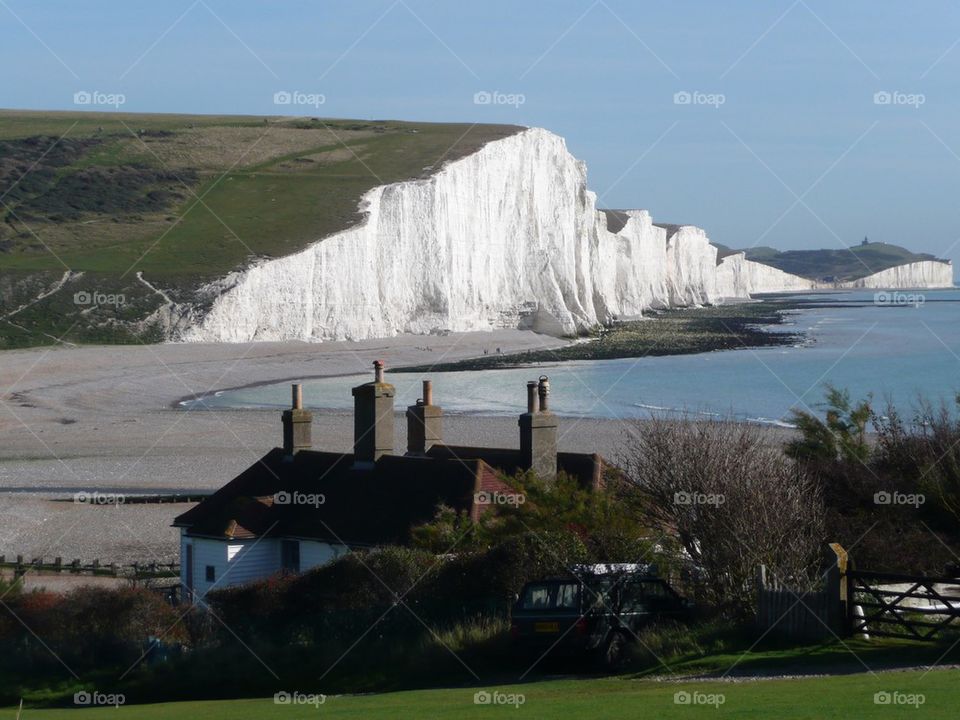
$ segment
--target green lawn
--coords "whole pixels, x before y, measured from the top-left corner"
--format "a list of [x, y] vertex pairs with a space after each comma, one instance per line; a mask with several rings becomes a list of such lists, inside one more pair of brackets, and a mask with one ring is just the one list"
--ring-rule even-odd
[[[902, 717], [955, 718], [960, 698], [957, 671], [937, 670], [925, 675], [919, 671], [792, 680], [772, 680], [730, 683], [677, 683], [623, 678], [549, 681], [509, 686], [400, 692], [378, 695], [328, 697], [322, 705], [277, 705], [271, 699], [219, 701], [73, 710], [26, 710], [24, 720], [46, 720], [100, 718], [114, 719], [227, 718], [231, 720], [316, 717], [343, 718], [456, 719], [500, 717], [601, 719], [714, 717], [803, 719], [846, 718], [859, 719]], [[522, 705], [487, 706], [474, 704], [474, 693], [483, 690], [524, 697]], [[875, 693], [902, 693], [897, 699], [906, 700], [909, 694], [923, 700], [918, 713], [913, 705], [876, 705]], [[677, 692], [697, 701], [699, 705], [679, 704], [674, 700]], [[1, 717], [15, 717], [15, 711], [8, 708]], [[702, 704], [708, 700], [722, 701], [718, 706]]]

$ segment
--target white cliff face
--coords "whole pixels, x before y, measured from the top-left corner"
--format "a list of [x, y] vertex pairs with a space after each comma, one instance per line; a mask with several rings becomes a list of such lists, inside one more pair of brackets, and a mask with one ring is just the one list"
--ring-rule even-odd
[[952, 263], [948, 261], [921, 261], [893, 267], [860, 279], [842, 284], [842, 288], [859, 288], [876, 289], [949, 288], [954, 286], [954, 280]]
[[716, 265], [717, 252], [703, 230], [690, 226], [659, 228], [642, 209], [617, 213], [620, 223], [596, 209], [596, 196], [586, 188], [586, 167], [569, 153], [562, 138], [541, 129], [530, 129], [488, 144], [475, 153], [451, 163], [429, 178], [373, 188], [360, 202], [366, 220], [290, 256], [262, 262], [223, 281], [208, 312], [181, 333], [185, 341], [215, 341], [361, 339], [407, 333], [484, 330], [499, 327], [524, 327], [555, 335], [572, 335], [613, 320], [640, 317], [644, 309], [711, 302], [718, 298], [747, 297], [753, 292], [810, 288], [811, 282], [733, 256]]
[[717, 268], [717, 285], [734, 298], [747, 297], [755, 293], [766, 293], [811, 290], [817, 285], [813, 280], [790, 274], [770, 266], [746, 259], [745, 254], [741, 252], [724, 257]]

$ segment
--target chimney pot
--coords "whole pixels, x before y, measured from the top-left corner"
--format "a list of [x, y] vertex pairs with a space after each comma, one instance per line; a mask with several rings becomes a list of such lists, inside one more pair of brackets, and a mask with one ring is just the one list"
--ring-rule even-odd
[[310, 449], [312, 444], [312, 412], [303, 409], [302, 384], [293, 384], [291, 388], [292, 400], [292, 408], [283, 411], [282, 415], [283, 435], [283, 448], [286, 456], [292, 458], [298, 451]]
[[352, 393], [354, 397], [354, 449], [355, 463], [359, 466], [370, 466], [384, 454], [393, 453], [394, 427], [394, 386], [384, 381], [383, 372], [384, 364], [382, 360], [373, 362], [375, 371], [375, 380], [353, 388]]
[[548, 410], [549, 383], [547, 377], [542, 375], [539, 381], [531, 381], [527, 382], [528, 398], [528, 412], [519, 416], [520, 440], [520, 452], [522, 465], [525, 469], [533, 471], [541, 480], [551, 482], [557, 478], [557, 420], [555, 415]]
[[544, 375], [539, 378], [538, 390], [540, 409], [541, 412], [548, 412], [549, 380], [547, 376]]
[[442, 442], [442, 408], [433, 405], [432, 384], [430, 380], [423, 380], [423, 397], [407, 408], [407, 455], [424, 456], [432, 446]]
[[528, 381], [527, 386], [527, 411], [529, 414], [533, 414], [537, 413], [539, 409], [537, 389], [538, 385], [536, 381]]

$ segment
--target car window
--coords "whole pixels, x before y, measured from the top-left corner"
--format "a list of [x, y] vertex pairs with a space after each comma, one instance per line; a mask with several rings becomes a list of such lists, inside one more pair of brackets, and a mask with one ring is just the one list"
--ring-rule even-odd
[[589, 580], [585, 588], [584, 599], [584, 604], [596, 608], [604, 607], [610, 604], [610, 592], [614, 585], [613, 578], [602, 578]]
[[566, 609], [576, 609], [578, 606], [578, 585], [574, 583], [566, 583], [558, 586], [557, 594], [555, 603], [555, 607]]
[[550, 585], [529, 585], [525, 590], [523, 601], [523, 607], [526, 609], [539, 609], [548, 607], [550, 600]]
[[635, 581], [626, 583], [623, 587], [621, 598], [621, 607], [623, 611], [638, 611], [644, 609], [648, 600], [670, 598], [670, 593], [662, 583], [655, 581]]
[[522, 607], [529, 610], [542, 609], [577, 609], [579, 605], [579, 588], [577, 583], [545, 583], [528, 585], [525, 589], [522, 600]]

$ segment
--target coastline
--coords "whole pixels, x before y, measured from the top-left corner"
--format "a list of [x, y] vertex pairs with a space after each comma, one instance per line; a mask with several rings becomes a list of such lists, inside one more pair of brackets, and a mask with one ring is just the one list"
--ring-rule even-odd
[[[333, 377], [368, 373], [374, 359], [386, 359], [389, 365], [413, 365], [483, 356], [484, 351], [554, 351], [570, 346], [570, 341], [514, 329], [440, 336], [401, 336], [385, 340], [332, 343], [257, 343], [238, 345], [87, 346], [75, 348], [37, 348], [4, 352], [0, 375], [5, 411], [0, 420], [0, 554], [74, 558], [107, 562], [164, 561], [176, 558], [179, 534], [169, 523], [188, 506], [171, 503], [101, 507], [65, 502], [73, 493], [125, 488], [139, 492], [208, 491], [218, 488], [281, 442], [281, 422], [277, 410], [219, 410], [205, 413], [177, 407], [178, 401], [234, 387], [283, 382], [277, 378]], [[566, 417], [561, 419], [560, 446], [566, 451], [597, 452], [614, 461], [630, 428], [618, 419]], [[444, 437], [452, 443], [510, 447], [517, 443], [516, 417], [449, 413], [444, 420]], [[314, 412], [314, 447], [347, 452], [352, 446], [353, 425], [349, 411]], [[407, 445], [400, 407], [394, 445], [400, 451]], [[772, 439], [786, 431], [770, 428]], [[523, 399], [517, 395], [517, 412], [522, 412]]]
[[591, 336], [556, 349], [542, 350], [529, 350], [519, 353], [490, 355], [428, 366], [405, 366], [393, 370], [400, 373], [422, 373], [428, 371], [463, 371], [514, 368], [533, 363], [671, 356], [764, 347], [797, 345], [808, 340], [803, 334], [788, 331], [776, 332], [771, 330], [788, 325], [788, 314], [813, 307], [830, 307], [826, 302], [793, 300], [781, 295], [776, 299], [730, 303], [704, 307], [651, 310], [643, 319], [620, 322], [599, 330]]
[[[276, 382], [278, 378], [328, 377], [369, 372], [374, 359], [420, 364], [438, 358], [464, 358], [498, 346], [513, 350], [563, 346], [565, 341], [518, 330], [441, 336], [411, 336], [352, 343], [251, 343], [240, 345], [169, 344], [152, 346], [43, 347], [2, 352], [0, 385], [3, 389], [0, 427], [0, 555], [95, 560], [105, 562], [168, 561], [178, 556], [178, 531], [169, 525], [187, 506], [173, 503], [96, 506], [63, 501], [78, 492], [128, 488], [149, 493], [160, 491], [209, 491], [221, 486], [282, 441], [278, 411], [239, 411], [195, 412], [171, 407], [178, 397], [190, 397], [236, 385]], [[489, 443], [514, 442], [516, 420], [449, 417], [446, 430], [452, 442], [468, 442], [478, 437]], [[352, 444], [352, 421], [347, 413], [317, 412], [313, 431], [315, 447], [348, 452]], [[597, 420], [588, 431], [571, 432], [570, 437], [609, 437], [615, 445], [617, 432], [613, 424]], [[396, 448], [405, 447], [405, 437], [397, 437]]]

